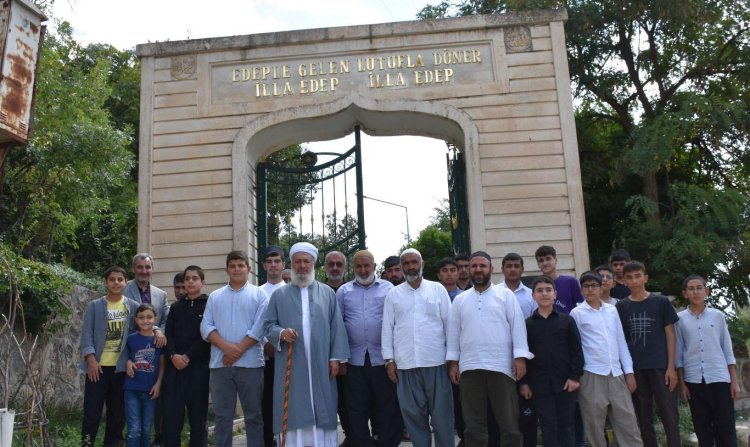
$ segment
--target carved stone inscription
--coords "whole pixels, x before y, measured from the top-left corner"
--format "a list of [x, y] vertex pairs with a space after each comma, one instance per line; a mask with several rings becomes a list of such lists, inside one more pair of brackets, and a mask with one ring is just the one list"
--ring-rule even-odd
[[430, 87], [450, 88], [455, 85], [495, 82], [491, 47], [488, 42], [471, 45], [376, 52], [364, 54], [353, 54], [312, 57], [289, 60], [269, 60], [251, 63], [219, 63], [211, 65], [212, 103], [231, 103], [317, 95], [324, 95], [381, 89], [408, 89]]

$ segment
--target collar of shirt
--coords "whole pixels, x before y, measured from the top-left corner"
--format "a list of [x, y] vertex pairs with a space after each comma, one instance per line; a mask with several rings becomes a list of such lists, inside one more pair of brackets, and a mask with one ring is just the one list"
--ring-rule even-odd
[[546, 317], [545, 317], [540, 314], [539, 313], [538, 308], [533, 311], [531, 318], [540, 319], [546, 319], [550, 318], [557, 317], [559, 316], [558, 312], [553, 308], [550, 314]]
[[233, 292], [239, 292], [243, 290], [247, 287], [249, 283], [246, 281], [243, 285], [243, 286], [238, 289], [235, 289], [233, 288], [231, 283], [229, 283], [227, 284], [229, 289]]

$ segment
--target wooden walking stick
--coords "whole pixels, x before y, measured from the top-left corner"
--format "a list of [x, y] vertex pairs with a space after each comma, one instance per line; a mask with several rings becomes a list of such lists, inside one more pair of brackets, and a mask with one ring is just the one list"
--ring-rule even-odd
[[292, 343], [287, 343], [286, 371], [285, 372], [284, 399], [283, 403], [282, 424], [281, 447], [285, 447], [286, 445], [289, 400], [290, 378], [292, 357], [293, 345]]

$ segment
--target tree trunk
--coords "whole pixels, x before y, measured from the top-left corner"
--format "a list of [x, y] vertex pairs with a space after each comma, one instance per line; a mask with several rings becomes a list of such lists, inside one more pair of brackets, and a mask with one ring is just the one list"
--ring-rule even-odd
[[2, 203], [3, 187], [4, 183], [5, 167], [5, 162], [10, 150], [10, 146], [0, 146], [0, 204]]
[[656, 171], [647, 172], [643, 177], [643, 195], [654, 203], [654, 212], [648, 218], [660, 222], [659, 195], [656, 172]]

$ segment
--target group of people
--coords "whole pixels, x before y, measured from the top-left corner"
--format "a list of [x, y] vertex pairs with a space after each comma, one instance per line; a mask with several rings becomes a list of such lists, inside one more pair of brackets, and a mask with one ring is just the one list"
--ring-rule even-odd
[[136, 279], [127, 283], [125, 270], [114, 266], [104, 273], [107, 295], [88, 304], [81, 341], [82, 369], [86, 374], [82, 445], [93, 445], [104, 405], [107, 409], [104, 446], [120, 444], [125, 411], [128, 445], [150, 446], [152, 425], [156, 426], [156, 442], [179, 447], [186, 411], [190, 427], [190, 446], [205, 446], [209, 394], [215, 416], [215, 445], [232, 445], [232, 427], [238, 398], [243, 413], [247, 446], [337, 447], [337, 421], [344, 430], [346, 446], [397, 446], [405, 435], [416, 447], [456, 445], [477, 446], [536, 446], [539, 424], [544, 447], [573, 447], [584, 440], [593, 447], [609, 445], [605, 429], [609, 421], [619, 446], [658, 446], [652, 415], [655, 403], [670, 447], [680, 445], [677, 406], [678, 395], [689, 402], [699, 445], [735, 446], [734, 401], [739, 393], [734, 357], [723, 313], [705, 306], [709, 291], [702, 277], [690, 274], [681, 287], [689, 306], [678, 314], [665, 296], [646, 291], [647, 268], [623, 250], [614, 251], [608, 263], [576, 278], [558, 274], [556, 249], [543, 245], [534, 253], [541, 274], [528, 287], [523, 283], [524, 259], [511, 252], [501, 259], [502, 283], [493, 284], [493, 258], [484, 250], [439, 261], [437, 282], [423, 277], [423, 256], [412, 247], [386, 259], [378, 277], [373, 253], [362, 249], [351, 256], [353, 279], [346, 282], [347, 258], [342, 252], [328, 252], [323, 260], [327, 282], [316, 281], [317, 247], [301, 241], [290, 248], [290, 280], [285, 280], [286, 257], [282, 248], [270, 245], [260, 260], [268, 281], [259, 287], [249, 284], [250, 262], [245, 252], [233, 251], [226, 258], [227, 285], [206, 296], [202, 291], [205, 272], [194, 264], [175, 277], [176, 302], [168, 308], [165, 293], [149, 283], [154, 261], [148, 254], [137, 254], [131, 267]]

